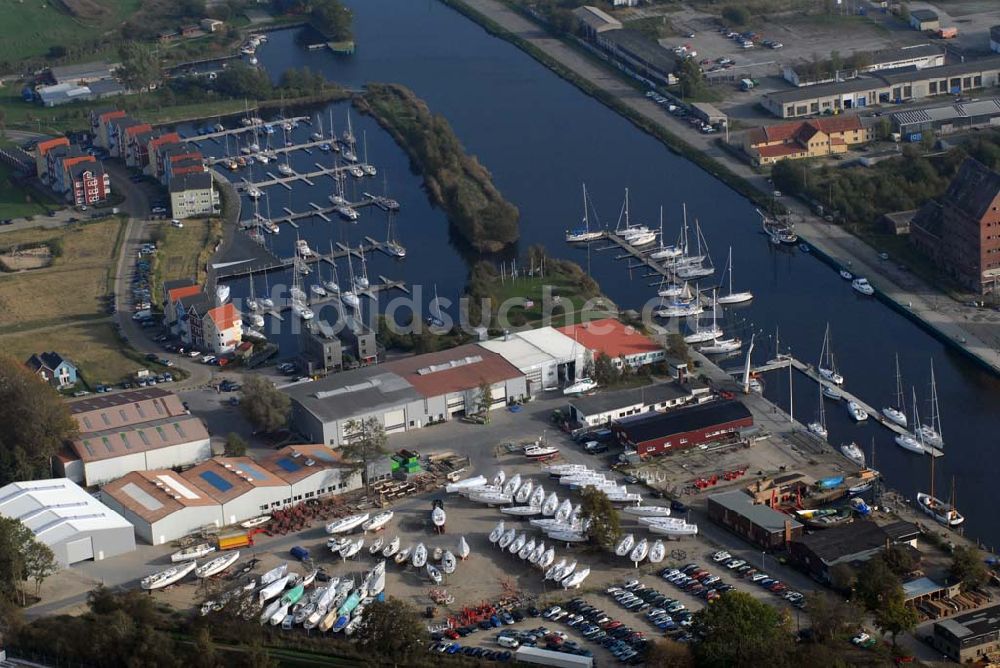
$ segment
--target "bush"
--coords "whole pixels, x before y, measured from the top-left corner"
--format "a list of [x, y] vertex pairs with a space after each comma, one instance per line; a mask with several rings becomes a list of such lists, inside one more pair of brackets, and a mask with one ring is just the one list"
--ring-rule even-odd
[[750, 11], [741, 6], [730, 5], [723, 8], [722, 13], [723, 18], [730, 23], [736, 26], [745, 26], [750, 22], [751, 16]]

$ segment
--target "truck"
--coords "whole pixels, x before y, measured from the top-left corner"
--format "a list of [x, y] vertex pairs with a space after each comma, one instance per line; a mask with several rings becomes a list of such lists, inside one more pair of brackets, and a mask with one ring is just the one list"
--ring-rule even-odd
[[560, 668], [592, 668], [594, 664], [593, 657], [583, 656], [528, 646], [521, 646], [514, 653], [514, 660], [519, 663], [549, 666]]
[[262, 529], [257, 528], [246, 531], [237, 531], [220, 534], [217, 538], [217, 546], [219, 551], [237, 549], [254, 546], [254, 536], [259, 533], [263, 533]]
[[300, 546], [293, 546], [290, 550], [290, 554], [294, 557], [300, 561], [305, 561], [309, 559], [310, 555], [309, 551], [307, 548]]

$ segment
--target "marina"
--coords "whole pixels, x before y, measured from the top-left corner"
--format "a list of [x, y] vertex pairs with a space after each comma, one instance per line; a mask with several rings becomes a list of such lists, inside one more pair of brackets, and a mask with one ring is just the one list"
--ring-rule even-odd
[[[379, 252], [392, 256], [389, 244], [366, 236], [358, 247], [349, 247], [339, 241], [335, 245], [336, 250], [327, 253], [311, 252], [305, 257], [290, 257], [280, 258], [261, 247], [259, 257], [253, 260], [245, 260], [214, 265], [216, 280], [221, 281], [237, 279], [248, 277], [253, 273], [263, 273], [287, 270], [297, 267], [323, 263], [335, 267], [335, 260], [350, 257], [361, 259], [367, 254]], [[402, 281], [390, 281], [381, 277], [386, 283], [392, 283], [393, 287], [405, 289]]]

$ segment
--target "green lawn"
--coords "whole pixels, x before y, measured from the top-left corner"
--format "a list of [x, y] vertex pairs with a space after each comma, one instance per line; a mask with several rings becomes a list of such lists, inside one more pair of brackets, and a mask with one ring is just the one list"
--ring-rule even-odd
[[549, 312], [553, 319], [552, 326], [561, 326], [574, 323], [580, 320], [578, 311], [588, 299], [580, 295], [576, 283], [566, 277], [558, 276], [534, 277], [522, 277], [515, 279], [508, 278], [494, 288], [493, 296], [501, 305], [508, 300], [529, 300], [533, 302], [532, 307], [515, 306], [509, 310], [511, 316], [522, 313], [529, 323], [542, 320], [545, 304], [543, 297], [547, 287], [549, 291], [551, 305]]
[[9, 178], [12, 172], [8, 167], [0, 164], [0, 219], [18, 218], [30, 215], [44, 214], [49, 207], [39, 203], [34, 195], [10, 182]]
[[123, 20], [139, 8], [142, 0], [89, 0], [73, 4], [79, 7], [82, 15], [79, 19], [63, 9], [60, 3], [46, 2], [39, 0], [0, 0], [0, 61], [16, 62], [21, 59], [45, 55], [51, 46], [58, 45], [66, 47], [85, 46], [99, 41], [107, 31], [116, 29]]

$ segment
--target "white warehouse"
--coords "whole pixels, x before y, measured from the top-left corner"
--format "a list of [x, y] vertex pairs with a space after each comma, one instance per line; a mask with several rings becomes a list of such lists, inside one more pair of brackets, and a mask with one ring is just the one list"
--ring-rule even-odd
[[582, 372], [591, 355], [584, 346], [577, 345], [572, 338], [552, 327], [548, 326], [537, 329], [510, 333], [499, 339], [481, 342], [480, 346], [499, 355], [525, 375], [529, 395], [536, 396], [543, 391], [558, 389], [562, 385], [573, 383]]
[[135, 550], [135, 542], [131, 524], [123, 517], [93, 497], [73, 482], [65, 478], [12, 483], [0, 489], [0, 516], [17, 519], [35, 534], [36, 539], [49, 547], [53, 552], [57, 561], [64, 567], [86, 560], [101, 560]]
[[209, 435], [201, 420], [190, 415], [177, 396], [156, 387], [111, 395], [103, 395], [70, 404], [71, 412], [79, 428], [79, 437], [71, 443], [72, 453], [56, 459], [56, 470], [74, 481], [90, 486], [103, 484], [121, 477], [130, 472], [169, 468], [191, 464], [208, 459], [212, 455]]

